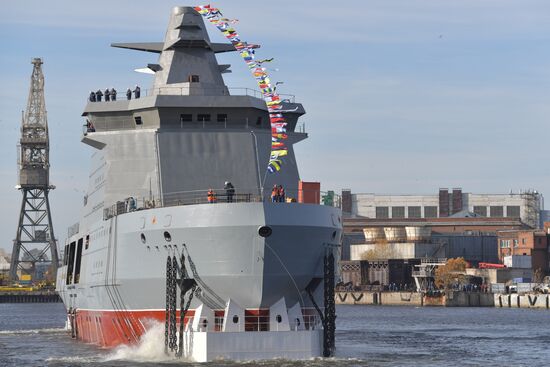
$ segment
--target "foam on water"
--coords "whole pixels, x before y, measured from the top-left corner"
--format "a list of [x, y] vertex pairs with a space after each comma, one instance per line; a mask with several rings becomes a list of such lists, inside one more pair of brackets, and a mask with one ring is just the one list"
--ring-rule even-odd
[[166, 355], [164, 352], [165, 348], [164, 341], [164, 324], [158, 322], [154, 322], [147, 326], [147, 331], [142, 336], [138, 344], [136, 345], [122, 345], [114, 349], [114, 350], [104, 361], [114, 361], [119, 360], [141, 362], [158, 362], [181, 361], [185, 359], [179, 359], [173, 355]]
[[45, 328], [43, 329], [19, 330], [0, 330], [0, 335], [9, 335], [28, 334], [48, 334], [61, 333], [65, 333], [67, 329], [63, 328]]

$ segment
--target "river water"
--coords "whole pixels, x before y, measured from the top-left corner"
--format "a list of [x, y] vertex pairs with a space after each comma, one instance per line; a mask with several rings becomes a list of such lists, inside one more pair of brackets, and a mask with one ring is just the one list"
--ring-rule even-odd
[[[327, 360], [250, 362], [246, 363], [220, 362], [205, 364], [209, 366], [277, 366], [282, 367], [333, 366], [550, 366], [550, 311], [544, 310], [482, 308], [427, 308], [376, 306], [338, 306], [337, 311], [336, 357]], [[136, 347], [121, 347], [110, 351], [73, 341], [63, 329], [65, 317], [63, 304], [0, 304], [0, 366], [165, 366], [198, 365], [166, 358], [163, 353], [163, 328], [148, 333], [142, 344]]]

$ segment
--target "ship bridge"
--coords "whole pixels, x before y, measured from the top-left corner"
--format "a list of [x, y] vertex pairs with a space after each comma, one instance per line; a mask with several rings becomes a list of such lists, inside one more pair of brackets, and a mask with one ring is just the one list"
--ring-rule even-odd
[[305, 111], [292, 95], [282, 95], [284, 116], [288, 124], [286, 144], [289, 150], [282, 170], [274, 175], [266, 174], [271, 148], [271, 129], [268, 111], [260, 92], [244, 88], [230, 89], [224, 83], [222, 74], [230, 71], [230, 65], [219, 65], [215, 53], [234, 51], [232, 44], [210, 42], [202, 17], [191, 7], [177, 7], [172, 11], [164, 42], [136, 43], [114, 43], [114, 47], [159, 54], [157, 63], [148, 65], [143, 70], [155, 76], [152, 87], [126, 98], [125, 89], [119, 89], [117, 100], [89, 101], [82, 114], [87, 120], [83, 142], [97, 149], [93, 157], [89, 188], [83, 215], [87, 218], [101, 217], [101, 210], [129, 197], [137, 197], [160, 201], [179, 192], [222, 188], [225, 181], [231, 181], [239, 194], [259, 195], [269, 191], [272, 185], [281, 184], [289, 191], [297, 191], [300, 179], [292, 145], [308, 137], [298, 121]]

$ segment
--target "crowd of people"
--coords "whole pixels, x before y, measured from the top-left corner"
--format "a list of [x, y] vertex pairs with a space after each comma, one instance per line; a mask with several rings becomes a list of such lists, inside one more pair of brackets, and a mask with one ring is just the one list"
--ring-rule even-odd
[[[226, 202], [231, 203], [233, 202], [233, 200], [235, 193], [235, 189], [232, 183], [228, 181], [225, 181], [224, 186], [225, 194], [226, 198]], [[211, 188], [210, 187], [207, 193], [207, 197], [208, 203], [216, 203], [218, 198], [216, 192]]]
[[[104, 96], [106, 102], [111, 101], [117, 101], [117, 92], [114, 87], [112, 88], [106, 88], [103, 92], [100, 88], [96, 92], [92, 91], [90, 92], [89, 99], [90, 102], [101, 102]], [[127, 88], [126, 94], [127, 100], [132, 100], [132, 93], [135, 99], [139, 99], [141, 93], [140, 86], [136, 85], [134, 90]]]
[[[283, 186], [275, 184], [271, 192], [271, 201], [275, 203], [276, 202], [286, 202], [286, 195], [285, 190]], [[227, 181], [224, 184], [226, 202], [230, 203], [234, 201], [235, 192], [235, 188], [231, 182]], [[218, 195], [215, 189], [209, 188], [207, 192], [207, 199], [208, 203], [214, 203], [218, 202]]]
[[273, 202], [285, 202], [285, 191], [282, 185], [279, 185], [275, 184], [272, 189], [271, 196], [272, 203]]

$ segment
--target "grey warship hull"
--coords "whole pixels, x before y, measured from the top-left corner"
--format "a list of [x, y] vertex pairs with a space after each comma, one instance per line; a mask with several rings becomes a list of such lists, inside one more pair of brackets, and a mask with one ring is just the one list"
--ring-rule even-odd
[[[83, 114], [88, 121], [82, 141], [94, 149], [88, 188], [79, 222], [72, 227], [65, 247], [63, 264], [57, 273], [57, 289], [67, 309], [74, 338], [104, 346], [138, 343], [142, 335], [157, 322], [165, 323], [167, 302], [167, 257], [185, 258], [182, 265], [197, 288], [185, 318], [186, 338], [195, 337], [188, 354], [196, 360], [210, 360], [221, 356], [238, 359], [285, 357], [307, 358], [319, 355], [321, 339], [319, 318], [313, 307], [323, 301], [324, 256], [338, 246], [342, 235], [341, 212], [333, 199], [320, 206], [320, 191], [306, 193], [301, 186], [292, 145], [308, 137], [306, 133], [297, 131], [298, 118], [306, 112], [292, 97], [285, 101], [288, 152], [283, 169], [275, 174], [267, 174], [266, 170], [271, 148], [271, 132], [266, 104], [251, 93], [233, 95], [223, 83], [220, 72], [228, 67], [216, 64], [214, 53], [229, 51], [227, 45], [210, 43], [201, 18], [192, 8], [174, 8], [164, 44], [119, 44], [115, 46], [160, 53], [159, 65], [149, 67], [156, 70], [154, 87], [138, 99], [88, 103]], [[269, 191], [274, 184], [282, 184], [288, 193], [285, 202], [271, 202]], [[236, 194], [228, 197], [220, 185], [229, 180], [235, 185]], [[207, 188], [213, 188], [218, 195], [215, 203], [207, 203]]]

